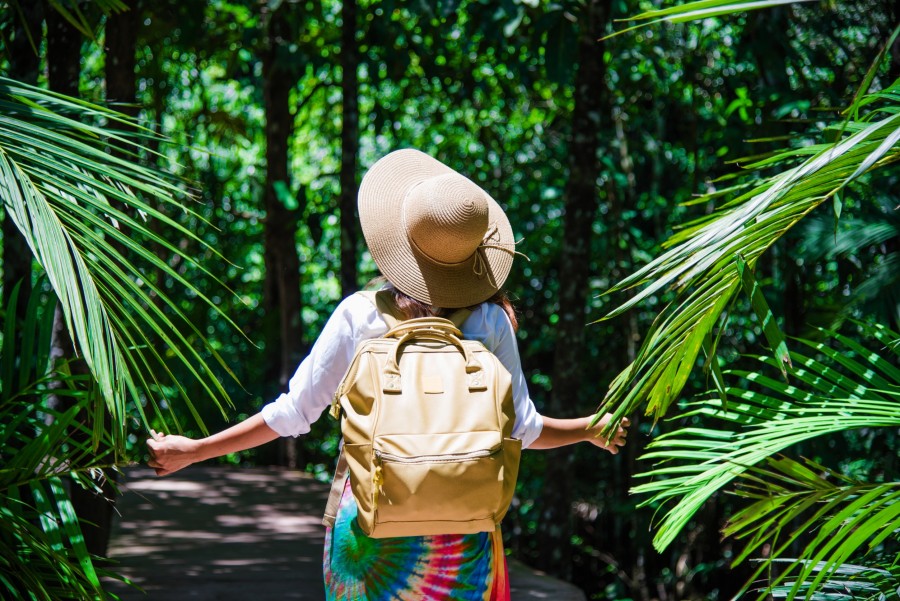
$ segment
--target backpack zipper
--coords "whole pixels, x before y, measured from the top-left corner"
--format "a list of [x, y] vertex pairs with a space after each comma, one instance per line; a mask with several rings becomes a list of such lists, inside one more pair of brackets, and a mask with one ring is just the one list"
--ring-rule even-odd
[[375, 459], [380, 463], [386, 460], [392, 462], [408, 464], [439, 463], [447, 463], [472, 459], [486, 458], [496, 453], [499, 449], [484, 449], [460, 453], [433, 455], [426, 455], [414, 457], [406, 457], [378, 450], [374, 451]]

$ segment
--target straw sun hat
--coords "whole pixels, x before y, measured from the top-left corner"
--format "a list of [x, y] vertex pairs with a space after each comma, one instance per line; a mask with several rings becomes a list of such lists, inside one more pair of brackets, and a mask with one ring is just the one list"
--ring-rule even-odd
[[476, 184], [439, 161], [417, 150], [406, 149], [393, 152], [378, 160], [363, 177], [359, 192], [359, 215], [364, 236], [373, 259], [383, 275], [398, 289], [417, 300], [437, 307], [454, 308], [472, 306], [488, 299], [499, 290], [509, 274], [516, 251], [510, 223], [497, 202]]

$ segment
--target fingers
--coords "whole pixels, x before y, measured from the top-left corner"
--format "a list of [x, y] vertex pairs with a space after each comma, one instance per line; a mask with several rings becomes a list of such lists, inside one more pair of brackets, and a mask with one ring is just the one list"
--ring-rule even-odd
[[153, 468], [157, 476], [161, 476], [168, 475], [171, 471], [163, 467], [159, 460], [159, 455], [163, 448], [165, 434], [159, 433], [152, 429], [150, 429], [151, 438], [146, 440], [147, 449], [149, 450], [150, 459], [147, 464], [149, 467]]
[[[601, 438], [597, 440], [599, 446], [607, 451], [611, 454], [616, 455], [619, 453], [620, 447], [624, 447], [627, 442], [627, 428], [631, 425], [631, 421], [628, 417], [623, 417], [618, 426], [614, 435], [609, 438]], [[612, 418], [611, 413], [605, 417]]]
[[614, 455], [618, 454], [620, 447], [623, 447], [626, 443], [625, 439], [618, 436], [611, 441], [607, 443], [604, 447], [607, 451]]
[[160, 445], [165, 435], [156, 432], [154, 429], [150, 429], [151, 438], [146, 440], [146, 443], [150, 451], [152, 457], [155, 453], [155, 451], [159, 449]]
[[151, 452], [151, 459], [147, 463], [148, 467], [153, 468], [157, 476], [164, 476], [170, 474], [175, 470], [171, 469], [171, 466], [168, 467], [164, 466]]

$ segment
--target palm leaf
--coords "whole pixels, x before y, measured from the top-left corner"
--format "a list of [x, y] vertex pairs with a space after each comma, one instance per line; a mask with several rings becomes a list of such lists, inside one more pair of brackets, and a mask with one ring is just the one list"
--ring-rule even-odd
[[860, 104], [870, 110], [862, 119], [834, 125], [828, 132], [844, 136], [833, 143], [822, 143], [799, 150], [790, 149], [750, 165], [749, 169], [780, 167], [799, 158], [803, 162], [774, 176], [759, 180], [751, 188], [735, 187], [735, 195], [711, 215], [700, 217], [670, 238], [667, 251], [612, 288], [610, 292], [644, 286], [639, 292], [601, 319], [609, 319], [624, 313], [649, 297], [675, 291], [675, 298], [657, 317], [634, 362], [613, 381], [597, 413], [612, 412], [616, 418], [624, 417], [646, 402], [645, 412], [659, 419], [678, 396], [697, 359], [698, 352], [741, 284], [741, 259], [751, 270], [762, 254], [795, 224], [867, 170], [871, 171], [900, 159], [900, 84], [900, 80], [887, 89], [864, 97]]
[[[0, 349], [0, 503], [0, 597], [14, 599], [87, 599], [104, 598], [99, 573], [87, 551], [78, 521], [60, 479], [66, 475], [85, 486], [97, 487], [86, 472], [111, 466], [112, 452], [95, 453], [78, 415], [95, 402], [96, 388], [85, 384], [86, 376], [70, 375], [64, 365], [57, 365], [58, 371], [47, 371], [50, 364], [49, 325], [56, 305], [55, 298], [42, 292], [44, 286], [41, 280], [29, 300], [24, 320], [18, 324], [18, 333], [10, 326], [19, 290], [13, 291], [7, 308], [3, 340]], [[46, 401], [50, 395], [68, 398], [67, 409], [61, 412], [48, 408]], [[104, 437], [101, 448], [110, 449], [111, 441]], [[8, 369], [15, 362], [16, 370]]]
[[[206, 356], [212, 357], [217, 369], [231, 373], [224, 361], [173, 299], [158, 288], [148, 286], [143, 274], [153, 268], [182, 287], [185, 296], [194, 297], [213, 309], [225, 322], [234, 323], [186, 277], [146, 248], [152, 243], [182, 256], [186, 262], [218, 282], [214, 275], [147, 225], [153, 219], [173, 238], [185, 239], [219, 256], [193, 232], [167, 215], [165, 205], [196, 220], [202, 219], [181, 202], [182, 188], [171, 176], [145, 166], [135, 157], [151, 152], [140, 143], [152, 135], [142, 129], [133, 137], [91, 124], [104, 120], [113, 125], [130, 123], [125, 116], [91, 104], [0, 78], [0, 196], [9, 215], [19, 229], [59, 298], [69, 332], [98, 385], [100, 395], [113, 419], [115, 448], [121, 447], [128, 398], [158, 398], [164, 381], [175, 382], [183, 402], [203, 429], [198, 413], [167, 363], [177, 362], [205, 389], [207, 396], [223, 411], [229, 399]], [[171, 355], [166, 362], [155, 348], [161, 339]], [[110, 145], [125, 151], [125, 158], [107, 153]]]
[[[749, 541], [734, 563], [739, 562], [757, 553], [764, 544], [771, 544], [769, 558], [759, 561], [754, 577], [771, 572], [776, 563], [782, 563], [783, 570], [771, 577], [760, 598], [767, 596], [773, 588], [779, 588], [783, 596], [792, 599], [799, 596], [810, 598], [834, 588], [852, 558], [857, 558], [875, 550], [889, 537], [895, 538], [900, 530], [900, 482], [870, 484], [849, 479], [809, 460], [797, 461], [787, 458], [767, 460], [767, 468], [755, 468], [742, 475], [742, 482], [737, 494], [754, 501], [751, 505], [732, 516], [724, 530], [724, 534]], [[778, 562], [799, 540], [804, 546], [801, 554], [789, 562]]]
[[[852, 600], [869, 601], [895, 601], [900, 598], [900, 567], [886, 559], [870, 564], [843, 564], [830, 572], [828, 576], [817, 589], [808, 596], [813, 601], [848, 601]], [[764, 587], [774, 599], [788, 598], [794, 589], [795, 582]], [[795, 558], [785, 558], [771, 561], [776, 570], [781, 565], [791, 565], [795, 563], [807, 563]], [[808, 581], [800, 584], [798, 595], [806, 595], [810, 592]], [[821, 564], [811, 565], [812, 574], [817, 574], [825, 567]]]
[[[81, 11], [77, 2], [69, 3], [58, 0], [48, 0], [48, 6], [57, 12], [77, 30], [88, 39], [97, 40], [90, 22]], [[8, 3], [20, 20], [25, 34], [35, 55], [39, 55], [40, 31], [32, 32], [29, 27], [21, 8], [20, 0], [10, 0]], [[106, 15], [122, 12], [129, 9], [121, 0], [93, 0], [92, 5], [98, 8]], [[35, 44], [35, 37], [39, 39]]]
[[719, 16], [729, 15], [784, 5], [812, 1], [810, 0], [701, 0], [667, 8], [647, 11], [630, 17], [626, 19], [618, 19], [617, 22], [628, 21], [638, 21], [638, 24], [616, 32], [606, 37], [608, 38], [641, 28], [664, 22], [679, 23]]
[[[86, 37], [90, 39], [95, 39], [94, 33], [87, 19], [80, 9], [78, 2], [66, 2], [59, 0], [48, 0], [49, 6], [60, 14], [74, 27]], [[92, 4], [98, 8], [105, 14], [109, 14], [113, 12], [122, 12], [129, 9], [121, 0], [93, 0]]]
[[[684, 428], [659, 437], [650, 444], [644, 459], [659, 460], [653, 468], [637, 477], [655, 479], [635, 487], [634, 493], [651, 495], [642, 503], [670, 505], [658, 525], [653, 546], [663, 550], [708, 499], [755, 465], [803, 441], [853, 429], [869, 427], [900, 427], [900, 371], [881, 353], [872, 351], [835, 332], [825, 332], [838, 347], [800, 339], [795, 342], [812, 350], [809, 356], [791, 351], [793, 383], [785, 383], [759, 372], [732, 370], [725, 372], [732, 378], [741, 378], [751, 384], [725, 387], [729, 400], [727, 407], [718, 395], [696, 401], [682, 417], [701, 416], [730, 424], [730, 427]], [[897, 334], [883, 328], [867, 327], [863, 331], [870, 337], [897, 338]], [[781, 364], [771, 357], [757, 357], [763, 364], [778, 369]]]

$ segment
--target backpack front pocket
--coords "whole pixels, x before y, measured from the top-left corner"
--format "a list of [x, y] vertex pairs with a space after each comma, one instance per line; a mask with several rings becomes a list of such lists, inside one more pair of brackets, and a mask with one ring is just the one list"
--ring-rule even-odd
[[491, 520], [500, 512], [504, 477], [503, 445], [496, 431], [429, 435], [397, 435], [383, 438], [377, 441], [373, 452], [375, 469], [376, 523], [405, 522], [465, 522]]

